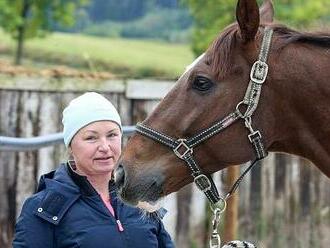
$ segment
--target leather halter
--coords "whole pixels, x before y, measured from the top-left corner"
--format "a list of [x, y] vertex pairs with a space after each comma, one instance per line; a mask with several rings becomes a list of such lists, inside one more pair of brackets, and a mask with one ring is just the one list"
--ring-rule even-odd
[[[176, 139], [151, 128], [139, 122], [136, 127], [137, 132], [158, 142], [172, 149], [175, 155], [179, 158], [185, 161], [187, 165], [191, 170], [194, 181], [199, 189], [204, 192], [213, 207], [217, 207], [216, 204], [225, 204], [227, 199], [237, 188], [245, 174], [251, 169], [255, 162], [262, 159], [267, 156], [262, 140], [262, 136], [259, 130], [254, 130], [252, 126], [252, 115], [256, 109], [258, 104], [261, 92], [261, 88], [266, 79], [268, 71], [268, 66], [266, 63], [271, 41], [273, 30], [267, 27], [266, 26], [264, 33], [260, 52], [258, 60], [252, 66], [250, 74], [250, 81], [243, 100], [237, 104], [235, 111], [225, 117], [208, 128], [189, 138], [182, 138]], [[256, 154], [256, 159], [242, 174], [225, 197], [220, 197], [217, 189], [211, 176], [204, 174], [196, 162], [193, 156], [193, 149], [202, 142], [217, 134], [235, 122], [240, 119], [243, 119], [246, 127], [249, 131], [248, 138], [254, 149]], [[244, 106], [245, 112], [240, 110]]]

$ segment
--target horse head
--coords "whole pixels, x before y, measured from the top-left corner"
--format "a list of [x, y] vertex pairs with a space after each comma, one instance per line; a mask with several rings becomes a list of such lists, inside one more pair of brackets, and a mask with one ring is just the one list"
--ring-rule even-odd
[[[155, 130], [166, 137], [172, 137], [176, 139], [192, 137], [221, 120], [224, 127], [219, 133], [205, 140], [193, 150], [194, 157], [204, 174], [208, 175], [232, 165], [240, 164], [253, 160], [256, 156], [256, 152], [247, 136], [250, 132], [243, 120], [245, 109], [238, 109], [238, 104], [244, 99], [250, 79], [251, 69], [259, 56], [266, 27], [272, 27], [273, 13], [273, 7], [271, 1], [265, 1], [260, 10], [255, 0], [239, 0], [237, 4], [236, 13], [237, 22], [230, 25], [219, 35], [205, 53], [195, 60], [182, 75], [172, 89], [142, 124], [146, 127]], [[297, 103], [292, 103], [292, 98], [297, 98], [295, 94], [298, 90], [296, 86], [292, 86], [289, 82], [297, 82], [312, 77], [292, 63], [302, 57], [293, 46], [292, 42], [302, 39], [301, 47], [306, 50], [307, 55], [312, 53], [304, 46], [308, 41], [308, 35], [304, 36], [282, 26], [274, 26], [273, 40], [268, 52], [267, 62], [269, 66], [268, 74], [262, 90], [258, 106], [251, 118], [253, 125], [261, 133], [263, 140], [263, 145], [266, 149], [275, 150], [304, 155], [304, 151], [290, 145], [295, 131], [290, 129], [296, 127], [289, 122], [294, 118], [301, 118], [295, 110]], [[116, 180], [120, 190], [121, 197], [126, 201], [135, 205], [139, 202], [144, 202], [154, 203], [161, 197], [178, 190], [185, 185], [193, 181], [191, 168], [168, 147], [158, 142], [156, 137], [151, 138], [142, 135], [144, 128], [130, 138], [121, 159], [120, 164], [116, 171]], [[310, 41], [323, 47], [330, 39], [322, 36]], [[329, 59], [321, 57], [320, 69], [329, 65]], [[181, 144], [177, 148], [181, 150], [179, 154], [188, 148]], [[325, 75], [316, 78], [325, 82]], [[330, 174], [330, 169], [326, 168], [326, 173]], [[292, 113], [288, 106], [293, 106]], [[227, 117], [231, 112], [235, 115]], [[305, 60], [311, 60], [305, 55]], [[289, 90], [293, 96], [288, 95]]]

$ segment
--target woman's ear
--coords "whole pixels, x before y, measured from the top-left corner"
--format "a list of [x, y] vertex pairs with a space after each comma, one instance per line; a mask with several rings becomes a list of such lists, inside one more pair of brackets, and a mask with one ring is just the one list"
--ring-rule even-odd
[[74, 160], [73, 152], [70, 146], [69, 148], [68, 146], [67, 150], [67, 154], [68, 160]]

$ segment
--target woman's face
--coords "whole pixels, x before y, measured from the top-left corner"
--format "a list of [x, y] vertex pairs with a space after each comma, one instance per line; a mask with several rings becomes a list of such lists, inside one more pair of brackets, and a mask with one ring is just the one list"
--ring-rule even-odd
[[73, 157], [75, 161], [78, 173], [87, 176], [110, 175], [114, 168], [118, 160], [121, 153], [121, 131], [119, 127], [116, 123], [109, 121], [97, 121], [86, 126], [79, 130], [72, 140], [70, 145]]

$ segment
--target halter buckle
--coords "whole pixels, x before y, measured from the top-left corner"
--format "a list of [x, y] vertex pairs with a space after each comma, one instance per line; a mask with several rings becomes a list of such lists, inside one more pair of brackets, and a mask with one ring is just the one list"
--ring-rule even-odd
[[252, 133], [248, 135], [248, 137], [251, 143], [253, 143], [253, 141], [257, 136], [257, 138], [261, 138], [262, 137], [260, 131], [258, 130], [256, 131], [255, 131]]
[[258, 84], [262, 84], [266, 79], [268, 71], [268, 66], [266, 63], [259, 60], [253, 64], [253, 65], [251, 69], [250, 75], [250, 79], [254, 82]]
[[194, 181], [197, 186], [201, 191], [205, 192], [211, 189], [211, 183], [209, 179], [206, 175], [202, 174], [201, 174], [196, 177], [194, 177]]
[[[193, 149], [189, 147], [186, 143], [186, 139], [179, 139], [177, 140], [179, 143], [176, 148], [173, 149], [174, 152], [177, 157], [179, 157], [179, 158], [184, 160], [185, 155], [189, 153], [193, 154]], [[183, 148], [185, 150], [181, 153], [179, 150]]]

